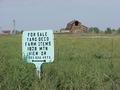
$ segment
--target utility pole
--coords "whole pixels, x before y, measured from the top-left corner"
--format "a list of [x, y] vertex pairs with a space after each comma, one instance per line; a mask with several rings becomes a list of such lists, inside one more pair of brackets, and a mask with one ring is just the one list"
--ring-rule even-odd
[[2, 31], [2, 27], [0, 25], [0, 34]]
[[2, 27], [0, 25], [0, 30], [2, 30]]
[[13, 27], [12, 34], [16, 34], [16, 22], [14, 18], [13, 20]]

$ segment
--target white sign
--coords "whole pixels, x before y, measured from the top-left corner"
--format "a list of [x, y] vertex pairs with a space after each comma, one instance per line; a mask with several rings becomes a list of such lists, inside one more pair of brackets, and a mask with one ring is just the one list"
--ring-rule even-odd
[[22, 41], [22, 55], [25, 60], [27, 60], [27, 62], [32, 63], [36, 64], [34, 65], [44, 63], [53, 62], [54, 58], [54, 40], [53, 42], [54, 38], [53, 31], [51, 30], [39, 30], [35, 31], [25, 31], [23, 32]]

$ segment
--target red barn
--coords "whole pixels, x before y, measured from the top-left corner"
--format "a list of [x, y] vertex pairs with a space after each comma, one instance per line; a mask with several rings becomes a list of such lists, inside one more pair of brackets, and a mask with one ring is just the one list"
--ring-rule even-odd
[[65, 30], [69, 30], [69, 32], [74, 33], [81, 32], [79, 33], [83, 32], [87, 32], [88, 31], [88, 27], [85, 26], [81, 24], [82, 23], [77, 20], [72, 20], [74, 21], [69, 22], [66, 27]]

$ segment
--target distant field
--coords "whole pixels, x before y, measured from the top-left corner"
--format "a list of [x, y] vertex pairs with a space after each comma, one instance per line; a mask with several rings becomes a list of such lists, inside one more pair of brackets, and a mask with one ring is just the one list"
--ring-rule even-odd
[[53, 63], [45, 64], [43, 66], [43, 74], [41, 79], [39, 80], [37, 76], [36, 75], [35, 67], [33, 64], [29, 64], [22, 60], [21, 51], [21, 37], [20, 35], [16, 36], [0, 36], [0, 90], [120, 90], [120, 37], [118, 36], [81, 36], [77, 35], [77, 36], [73, 35], [69, 34], [71, 35], [55, 35], [55, 60]]

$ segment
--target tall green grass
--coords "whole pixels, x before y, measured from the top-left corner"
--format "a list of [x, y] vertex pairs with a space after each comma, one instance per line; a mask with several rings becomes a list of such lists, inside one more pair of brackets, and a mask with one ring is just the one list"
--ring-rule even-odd
[[35, 67], [33, 64], [29, 64], [25, 62], [22, 58], [21, 53], [21, 36], [0, 36], [0, 90], [120, 90], [120, 69], [119, 71], [120, 65], [120, 37], [111, 37], [107, 38], [103, 37], [95, 38], [85, 37], [70, 35], [55, 35], [55, 60], [53, 63], [43, 64], [43, 71], [42, 78], [40, 79], [39, 80], [36, 74]]

